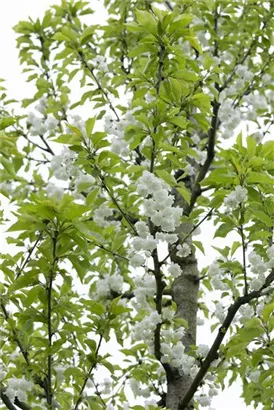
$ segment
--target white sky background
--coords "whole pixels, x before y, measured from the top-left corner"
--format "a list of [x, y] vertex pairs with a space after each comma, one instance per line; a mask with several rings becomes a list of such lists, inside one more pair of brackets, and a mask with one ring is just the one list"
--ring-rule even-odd
[[[26, 82], [26, 77], [21, 73], [22, 69], [17, 58], [18, 52], [16, 48], [16, 36], [12, 29], [13, 26], [17, 24], [19, 20], [27, 20], [29, 16], [33, 18], [42, 17], [45, 10], [52, 4], [59, 4], [58, 0], [8, 0], [2, 3], [0, 18], [0, 50], [1, 54], [0, 77], [6, 80], [5, 85], [8, 90], [8, 96], [19, 100], [23, 98], [30, 98], [35, 90], [32, 85]], [[212, 407], [218, 410], [244, 410], [253, 409], [253, 407], [246, 406], [240, 397], [241, 389], [236, 383], [234, 386], [226, 390], [213, 400]], [[203, 242], [206, 252], [206, 257], [202, 256], [199, 251], [199, 261], [202, 266], [210, 264], [214, 260], [216, 256], [209, 244], [213, 242], [208, 239], [213, 238], [214, 232], [212, 225], [208, 223], [202, 226], [203, 234], [199, 239]], [[198, 332], [198, 343], [210, 344], [215, 336], [215, 332], [213, 336], [208, 328], [203, 327]], [[96, 24], [101, 18], [103, 21], [104, 15], [101, 2], [92, 0], [90, 2], [96, 11]], [[218, 239], [218, 246], [229, 245], [230, 241]], [[7, 252], [9, 249], [3, 249], [3, 244], [0, 252]]]

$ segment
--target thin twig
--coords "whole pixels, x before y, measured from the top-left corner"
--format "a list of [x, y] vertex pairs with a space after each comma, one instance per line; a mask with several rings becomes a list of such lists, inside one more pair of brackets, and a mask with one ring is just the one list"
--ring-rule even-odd
[[[28, 352], [23, 346], [17, 334], [16, 330], [12, 328], [12, 332], [14, 339], [14, 340], [19, 348], [20, 351], [27, 365], [29, 366], [30, 364], [28, 356]], [[3, 302], [1, 302], [1, 308], [4, 314], [5, 320], [8, 321], [10, 317], [10, 316]]]
[[[181, 240], [176, 242], [175, 245], [180, 244], [178, 243], [182, 244], [186, 242], [186, 241], [200, 225], [208, 218], [212, 215], [214, 208], [211, 208], [209, 212], [195, 225], [194, 226], [188, 234]], [[160, 262], [161, 265], [165, 263], [166, 261], [170, 256], [170, 251], [167, 256]]]
[[[77, 410], [82, 400], [82, 396], [86, 386], [87, 382], [89, 379], [91, 375], [93, 370], [96, 366], [97, 364], [95, 359], [95, 361], [91, 366], [85, 378], [79, 394], [79, 396], [75, 405], [74, 410]], [[95, 358], [96, 360], [101, 346], [101, 345], [103, 338], [103, 334], [101, 334], [100, 337], [95, 353]]]
[[243, 267], [244, 271], [244, 294], [246, 295], [248, 292], [247, 273], [246, 260], [246, 247], [244, 235], [243, 225], [241, 224], [239, 228], [240, 236], [241, 236], [242, 250]]
[[165, 4], [170, 11], [173, 11], [173, 8], [170, 2], [166, 0], [165, 3]]
[[138, 234], [136, 230], [136, 229], [129, 219], [126, 214], [120, 206], [118, 202], [115, 197], [111, 194], [110, 190], [106, 184], [104, 179], [101, 178], [102, 185], [103, 187], [107, 192], [109, 196], [120, 212], [121, 214], [127, 222], [135, 234], [135, 235], [139, 235]]
[[39, 134], [40, 139], [42, 140], [45, 145], [47, 149], [45, 150], [48, 152], [52, 155], [54, 156], [55, 155], [53, 151], [46, 140], [45, 139], [43, 135]]
[[31, 259], [32, 254], [35, 249], [37, 246], [39, 242], [42, 238], [43, 234], [41, 233], [40, 233], [34, 244], [28, 251], [28, 255], [27, 257], [20, 268], [18, 273], [17, 274], [16, 279], [21, 275], [24, 269]]
[[102, 245], [101, 245], [94, 243], [93, 244], [93, 245], [113, 255], [114, 256], [118, 257], [127, 261], [128, 261], [130, 260], [126, 257], [110, 250], [106, 248]]
[[104, 89], [101, 85], [97, 77], [94, 73], [94, 69], [89, 66], [84, 57], [82, 52], [79, 52], [78, 54], [83, 64], [90, 73], [92, 76], [99, 90], [102, 92], [106, 99], [110, 108], [114, 114], [118, 122], [120, 120], [119, 116], [112, 103], [110, 100], [108, 93]]

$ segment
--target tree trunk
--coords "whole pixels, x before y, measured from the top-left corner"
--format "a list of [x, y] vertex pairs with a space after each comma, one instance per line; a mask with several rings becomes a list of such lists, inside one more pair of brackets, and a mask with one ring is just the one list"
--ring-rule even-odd
[[[186, 320], [188, 324], [188, 328], [185, 335], [182, 340], [186, 353], [190, 348], [190, 346], [196, 344], [196, 334], [198, 301], [199, 279], [198, 281], [199, 274], [197, 266], [197, 261], [195, 255], [192, 253], [188, 256], [184, 258], [177, 256], [176, 250], [171, 252], [171, 261], [180, 265], [182, 271], [182, 275], [174, 280], [172, 288], [173, 299], [176, 303], [177, 307], [177, 316]], [[190, 375], [184, 373], [176, 368], [172, 368], [171, 373], [168, 377], [167, 385], [167, 400], [166, 405], [170, 410], [178, 410], [178, 405], [188, 390], [192, 382]], [[180, 240], [183, 240], [193, 227], [193, 225], [189, 223], [185, 223], [180, 226], [178, 234]], [[183, 206], [184, 204], [182, 198], [178, 198], [177, 192], [175, 195], [176, 198], [175, 205]], [[185, 410], [193, 410], [193, 403], [190, 403]], [[191, 246], [191, 236], [187, 240], [187, 244]]]

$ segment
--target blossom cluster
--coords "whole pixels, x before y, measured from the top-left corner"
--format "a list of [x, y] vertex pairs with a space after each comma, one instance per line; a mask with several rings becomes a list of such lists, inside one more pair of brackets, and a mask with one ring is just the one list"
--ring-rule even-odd
[[208, 275], [210, 276], [211, 280], [211, 284], [215, 290], [225, 290], [229, 289], [228, 285], [225, 283], [223, 281], [225, 273], [223, 269], [221, 269], [218, 263], [219, 262], [214, 261], [208, 268]]
[[228, 194], [224, 200], [224, 203], [228, 209], [233, 209], [237, 208], [240, 204], [248, 200], [247, 191], [247, 189], [239, 185], [235, 187], [234, 191], [233, 191], [229, 194]]
[[136, 323], [133, 333], [133, 339], [137, 341], [140, 340], [145, 340], [148, 345], [152, 346], [153, 344], [154, 336], [154, 332], [156, 328], [157, 325], [162, 322], [161, 315], [155, 310], [151, 309], [150, 313], [143, 318], [140, 322]]
[[267, 249], [268, 262], [264, 262], [263, 258], [260, 255], [253, 251], [248, 255], [248, 260], [250, 263], [250, 270], [255, 276], [249, 281], [249, 285], [250, 289], [254, 290], [258, 290], [262, 287], [265, 282], [266, 273], [268, 269], [274, 268], [274, 245], [273, 245]]
[[[233, 104], [233, 100], [223, 95], [221, 95], [221, 100], [222, 103], [220, 107], [219, 114], [219, 118], [221, 122], [221, 126], [222, 138], [227, 139], [233, 136], [234, 131], [237, 126], [238, 126], [242, 119], [241, 113], [238, 109], [234, 109]], [[223, 98], [224, 100], [223, 102], [222, 100]]]
[[25, 379], [24, 376], [22, 379], [14, 377], [7, 380], [7, 388], [4, 393], [13, 403], [14, 403], [16, 396], [18, 400], [25, 402], [27, 401], [27, 392], [31, 390], [33, 386], [33, 383]]
[[117, 121], [110, 115], [104, 116], [105, 123], [104, 128], [107, 133], [112, 136], [111, 151], [119, 155], [128, 156], [130, 152], [129, 145], [129, 141], [126, 141], [124, 137], [125, 136], [125, 132], [128, 126], [132, 126], [139, 125], [139, 123], [136, 119], [133, 114], [140, 108], [136, 106], [134, 109], [128, 110], [124, 116]]
[[151, 218], [151, 221], [165, 232], [173, 232], [180, 224], [180, 220], [183, 211], [181, 208], [172, 206], [174, 202], [174, 196], [169, 194], [169, 186], [164, 182], [153, 174], [147, 171], [144, 171], [137, 184], [137, 192], [146, 199], [144, 201], [144, 210], [146, 215]]
[[121, 224], [120, 221], [110, 220], [107, 219], [112, 216], [114, 211], [114, 210], [110, 208], [104, 203], [103, 202], [94, 212], [93, 219], [96, 224], [101, 227], [106, 228], [112, 225], [115, 226], [116, 230], [119, 230]]
[[[51, 160], [51, 169], [55, 178], [61, 181], [73, 181], [73, 190], [72, 194], [76, 196], [81, 192], [89, 188], [95, 184], [95, 180], [92, 176], [88, 174], [84, 174], [78, 167], [73, 164], [76, 158], [75, 154], [68, 147], [64, 147], [62, 151], [59, 155], [54, 155]], [[50, 196], [55, 196], [59, 199], [62, 197], [64, 190], [62, 187], [50, 182], [47, 186], [47, 191]]]
[[29, 124], [30, 128], [29, 130], [31, 135], [35, 136], [39, 135], [43, 135], [47, 132], [51, 132], [55, 130], [60, 122], [57, 120], [52, 116], [46, 115], [47, 105], [47, 99], [46, 97], [42, 97], [39, 101], [35, 108], [39, 113], [43, 115], [43, 117], [39, 117], [34, 114], [33, 112], [29, 113], [27, 120], [28, 125]]
[[185, 353], [185, 347], [181, 341], [177, 341], [179, 342], [172, 344], [163, 342], [161, 343], [162, 363], [168, 363], [172, 366], [178, 368], [186, 374], [190, 374], [191, 377], [193, 377], [197, 374], [198, 367], [195, 363], [195, 358]]
[[[137, 188], [138, 193], [145, 198], [143, 204], [144, 214], [150, 218], [154, 225], [158, 226], [163, 231], [157, 232], [154, 236], [150, 234], [149, 226], [143, 221], [139, 221], [135, 224], [135, 228], [138, 235], [132, 240], [132, 248], [130, 251], [130, 263], [134, 268], [141, 266], [145, 263], [145, 258], [150, 256], [160, 242], [166, 242], [170, 244], [175, 244], [178, 239], [178, 235], [174, 231], [180, 224], [180, 220], [183, 211], [181, 208], [173, 206], [174, 200], [174, 196], [169, 193], [169, 186], [164, 182], [148, 171], [144, 171], [138, 181]], [[192, 252], [188, 244], [177, 245], [177, 252], [178, 256], [183, 257], [187, 256]], [[176, 264], [171, 264], [168, 270], [173, 277], [179, 276], [180, 270]]]
[[121, 292], [122, 291], [123, 283], [124, 283], [123, 278], [120, 274], [116, 273], [112, 275], [106, 274], [103, 279], [99, 279], [96, 283], [96, 295], [93, 295], [94, 297], [99, 298], [105, 298], [111, 295], [111, 291], [117, 292]]

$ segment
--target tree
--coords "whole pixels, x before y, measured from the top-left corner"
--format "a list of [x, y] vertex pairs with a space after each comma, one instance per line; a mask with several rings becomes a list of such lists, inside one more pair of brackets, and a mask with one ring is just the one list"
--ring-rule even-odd
[[[189, 410], [208, 407], [228, 376], [232, 384], [239, 375], [243, 383], [243, 396], [247, 404], [262, 405], [264, 410], [273, 408], [274, 319], [273, 174], [274, 144], [269, 138], [274, 119], [273, 53], [274, 3], [269, 0], [208, 0], [194, 1], [104, 0], [109, 17], [106, 25], [90, 25], [87, 18], [92, 12], [89, 2], [61, 0], [61, 5], [52, 7], [41, 20], [22, 21], [15, 28], [22, 67], [36, 87], [35, 95], [22, 101], [23, 112], [3, 91], [1, 98], [1, 194], [8, 198], [12, 207], [13, 218], [8, 221], [2, 210], [2, 224], [8, 224], [8, 243], [17, 250], [2, 255], [1, 311], [2, 323], [1, 408], [14, 409], [154, 409]], [[192, 237], [207, 220], [214, 222], [215, 238], [227, 238], [229, 246], [215, 246], [216, 260], [209, 260], [207, 268], [197, 269], [197, 256], [204, 251], [203, 243]], [[196, 327], [205, 319], [210, 320], [216, 336], [212, 346], [196, 344]], [[114, 340], [119, 344], [120, 365], [113, 358], [108, 343]], [[137, 406], [128, 400], [129, 386], [137, 398], [144, 397]], [[70, 101], [71, 88], [80, 88], [80, 101]], [[109, 378], [102, 383], [99, 374], [102, 368]]]

